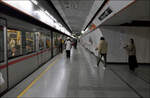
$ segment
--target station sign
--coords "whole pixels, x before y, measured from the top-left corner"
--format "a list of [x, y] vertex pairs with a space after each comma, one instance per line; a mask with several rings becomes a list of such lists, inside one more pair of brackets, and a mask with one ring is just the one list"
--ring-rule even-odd
[[109, 7], [100, 15], [99, 20], [102, 21], [104, 19], [113, 12], [111, 8]]

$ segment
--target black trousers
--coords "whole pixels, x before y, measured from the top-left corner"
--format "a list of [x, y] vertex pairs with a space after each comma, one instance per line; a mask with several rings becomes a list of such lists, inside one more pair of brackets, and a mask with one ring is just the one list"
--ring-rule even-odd
[[59, 52], [62, 53], [63, 51], [63, 46], [61, 44], [59, 47]]
[[77, 43], [75, 43], [74, 46], [75, 49], [77, 49]]
[[135, 55], [131, 56], [128, 57], [129, 69], [133, 71], [134, 71], [136, 67], [137, 68], [138, 67], [137, 60]]
[[102, 62], [102, 56], [104, 59], [104, 65], [106, 68], [107, 58], [107, 54], [100, 54], [98, 58], [97, 65], [98, 67], [101, 60]]
[[69, 58], [70, 58], [70, 50], [66, 50], [66, 57]]

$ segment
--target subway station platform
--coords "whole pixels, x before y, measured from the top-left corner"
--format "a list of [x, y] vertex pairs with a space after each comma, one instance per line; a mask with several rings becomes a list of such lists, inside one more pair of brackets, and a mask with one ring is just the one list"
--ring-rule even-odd
[[128, 70], [128, 66], [124, 65], [117, 65], [113, 64], [113, 65], [109, 64], [106, 68], [104, 68], [102, 62], [98, 68], [96, 65], [96, 59], [94, 55], [89, 52], [83, 47], [79, 44], [78, 49], [72, 49], [71, 54], [71, 58], [69, 59], [68, 60], [65, 56], [65, 51], [64, 53], [57, 56], [50, 61], [19, 84], [14, 88], [4, 95], [3, 98], [8, 97], [19, 97], [17, 98], [24, 97], [37, 97], [42, 98], [46, 97], [53, 98], [65, 98], [69, 97], [76, 98], [82, 97], [87, 98], [120, 98], [150, 98], [150, 67], [148, 66], [143, 66], [138, 68], [135, 72], [131, 72]]

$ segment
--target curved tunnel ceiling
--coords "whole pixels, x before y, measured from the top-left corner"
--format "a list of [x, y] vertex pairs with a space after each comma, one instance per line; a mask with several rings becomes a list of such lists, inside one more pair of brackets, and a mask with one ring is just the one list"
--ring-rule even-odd
[[53, 4], [54, 4], [56, 8], [62, 16], [64, 19], [68, 24], [71, 28], [73, 32], [79, 32], [81, 31], [83, 26], [92, 7], [95, 0], [51, 0]]

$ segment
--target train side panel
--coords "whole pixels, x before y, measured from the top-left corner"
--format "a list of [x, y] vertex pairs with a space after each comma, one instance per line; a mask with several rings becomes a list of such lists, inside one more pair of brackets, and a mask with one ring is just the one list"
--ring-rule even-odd
[[21, 57], [11, 60], [9, 60], [9, 68], [8, 66], [9, 72], [9, 86], [10, 88], [14, 86], [17, 83], [23, 79], [35, 70], [38, 66], [37, 58], [36, 53], [31, 54], [26, 56]]

